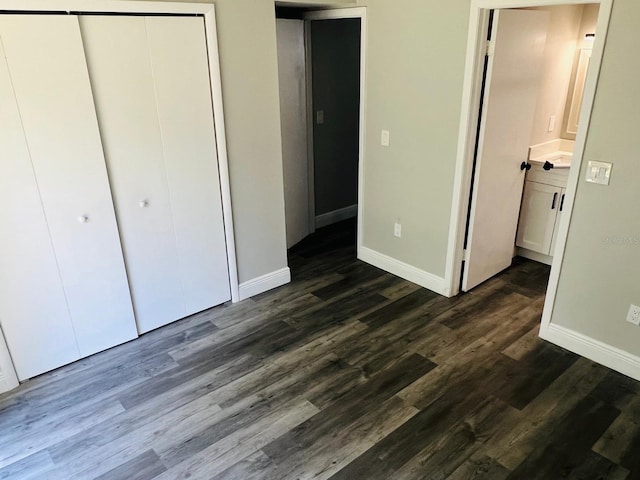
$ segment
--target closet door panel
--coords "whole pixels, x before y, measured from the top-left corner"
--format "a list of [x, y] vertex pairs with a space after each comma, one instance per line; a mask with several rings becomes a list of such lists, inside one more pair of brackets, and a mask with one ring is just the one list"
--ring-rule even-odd
[[28, 16], [0, 17], [6, 56], [41, 197], [81, 356], [88, 355], [136, 337], [135, 325], [118, 232], [104, 160], [77, 16]]
[[214, 125], [204, 25], [203, 18], [185, 17], [146, 17], [149, 50], [153, 72], [159, 119], [162, 132], [165, 165], [175, 226], [177, 248], [187, 314], [191, 314], [230, 300], [230, 292]]
[[78, 359], [79, 354], [49, 233], [23, 130], [3, 47], [3, 32], [0, 26], [0, 149], [3, 153], [0, 168], [0, 223], [2, 230], [0, 237], [0, 321], [19, 380], [24, 380]]
[[158, 120], [152, 70], [148, 51], [144, 17], [105, 16], [84, 16], [80, 20], [98, 118], [113, 192], [139, 332], [143, 333], [185, 316], [185, 310], [168, 184], [164, 165], [163, 136]]

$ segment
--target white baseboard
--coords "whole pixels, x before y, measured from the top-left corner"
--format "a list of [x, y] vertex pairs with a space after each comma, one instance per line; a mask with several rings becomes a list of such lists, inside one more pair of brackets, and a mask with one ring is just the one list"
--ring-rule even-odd
[[546, 255], [526, 249], [517, 246], [516, 251], [516, 255], [538, 262], [551, 266], [552, 265], [553, 257], [548, 255]]
[[570, 329], [555, 324], [551, 324], [545, 328], [541, 328], [540, 337], [550, 342], [595, 362], [615, 370], [636, 380], [640, 380], [640, 358], [625, 351], [609, 345]]
[[239, 301], [243, 300], [283, 285], [289, 283], [291, 279], [290, 269], [287, 267], [280, 270], [272, 272], [267, 274], [242, 283], [239, 286]]
[[359, 259], [363, 261], [395, 275], [444, 296], [450, 296], [448, 285], [443, 278], [434, 275], [398, 260], [363, 246], [360, 246], [358, 255]]
[[315, 217], [315, 224], [316, 228], [321, 228], [347, 219], [357, 217], [358, 205], [356, 204], [340, 209], [330, 212], [319, 215]]

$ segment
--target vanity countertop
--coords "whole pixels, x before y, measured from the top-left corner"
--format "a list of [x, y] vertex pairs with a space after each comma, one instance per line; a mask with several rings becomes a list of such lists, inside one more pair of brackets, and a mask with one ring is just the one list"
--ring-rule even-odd
[[570, 168], [573, 155], [573, 152], [561, 151], [557, 151], [535, 157], [530, 157], [529, 161], [533, 163], [538, 163], [543, 164], [548, 161], [554, 165], [554, 168]]

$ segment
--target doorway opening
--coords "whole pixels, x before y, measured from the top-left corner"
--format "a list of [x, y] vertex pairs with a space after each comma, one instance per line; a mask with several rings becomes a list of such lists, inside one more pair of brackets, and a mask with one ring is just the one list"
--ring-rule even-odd
[[344, 231], [341, 238], [352, 238], [354, 255], [356, 251], [359, 202], [361, 188], [364, 82], [364, 8], [358, 8], [315, 11], [300, 8], [276, 7], [283, 161], [283, 174], [285, 197], [285, 214], [287, 233], [287, 248], [291, 249], [319, 229]]
[[571, 1], [543, 5], [512, 0], [489, 0], [472, 4], [464, 104], [456, 177], [452, 223], [453, 240], [449, 246], [447, 273], [452, 295], [472, 289], [512, 265], [514, 258], [519, 257], [551, 266], [543, 323], [550, 318], [575, 195], [611, 8], [610, 0], [594, 3]]

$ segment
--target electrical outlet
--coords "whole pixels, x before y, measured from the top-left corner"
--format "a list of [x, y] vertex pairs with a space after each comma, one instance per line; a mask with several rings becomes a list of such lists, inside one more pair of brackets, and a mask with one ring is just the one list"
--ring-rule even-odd
[[632, 324], [640, 326], [640, 307], [632, 304], [630, 307], [626, 320]]
[[548, 131], [549, 133], [553, 132], [555, 129], [556, 121], [556, 117], [557, 116], [553, 115], [549, 117]]
[[394, 236], [400, 238], [402, 235], [402, 228], [401, 224], [397, 223], [395, 223], [394, 226]]
[[390, 132], [386, 130], [382, 130], [381, 135], [381, 145], [387, 147], [389, 146], [390, 142]]

